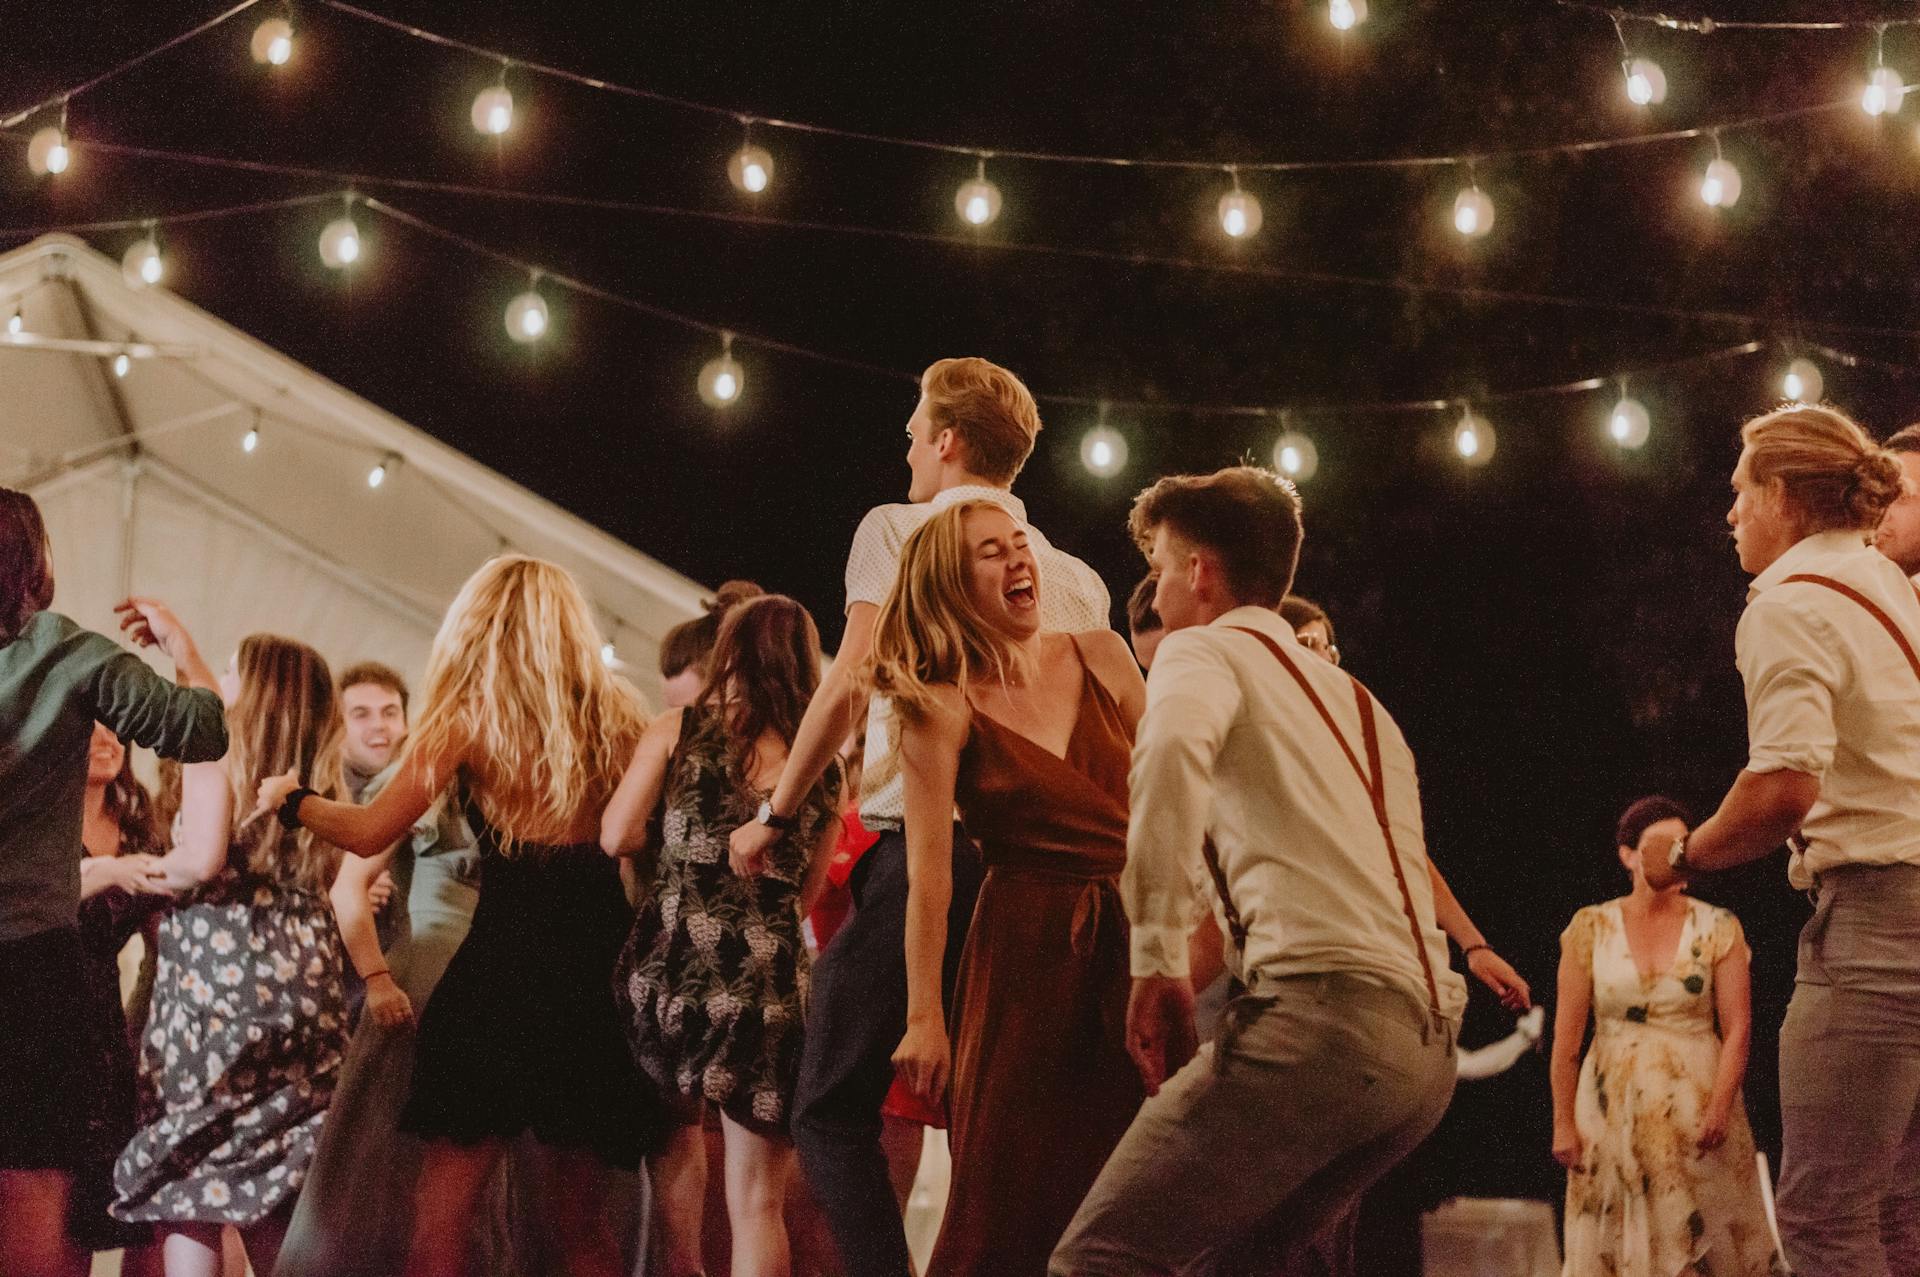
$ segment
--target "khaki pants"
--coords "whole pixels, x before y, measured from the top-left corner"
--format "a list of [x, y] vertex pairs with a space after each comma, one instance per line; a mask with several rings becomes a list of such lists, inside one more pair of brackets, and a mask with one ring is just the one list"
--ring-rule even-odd
[[1817, 909], [1801, 935], [1797, 981], [1779, 1039], [1784, 1155], [1777, 1207], [1788, 1258], [1798, 1277], [1911, 1277], [1920, 1274], [1920, 866], [1845, 868], [1820, 875]]
[[1279, 1246], [1319, 1230], [1422, 1141], [1438, 1123], [1454, 1090], [1454, 1027], [1407, 994], [1340, 973], [1266, 981], [1225, 1009], [1222, 1033], [1146, 1103], [1100, 1175], [1051, 1258], [1054, 1277], [1183, 1273], [1205, 1259], [1231, 1260], [1248, 1246]]

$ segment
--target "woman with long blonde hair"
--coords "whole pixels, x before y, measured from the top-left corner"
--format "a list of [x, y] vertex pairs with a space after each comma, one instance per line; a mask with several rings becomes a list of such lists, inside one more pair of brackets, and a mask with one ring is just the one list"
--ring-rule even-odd
[[167, 1277], [213, 1277], [221, 1271], [222, 1227], [238, 1227], [255, 1271], [271, 1273], [294, 1201], [318, 1138], [346, 1042], [342, 954], [327, 898], [340, 853], [317, 835], [252, 814], [251, 797], [261, 780], [290, 770], [314, 789], [333, 793], [339, 786], [341, 728], [330, 671], [318, 653], [294, 640], [259, 634], [244, 639], [220, 684], [227, 703], [230, 747], [225, 761], [186, 766], [175, 847], [158, 861], [162, 879], [180, 898], [161, 923], [152, 1007], [142, 1047], [144, 1124], [122, 1151], [114, 1169], [115, 1218], [158, 1225]]
[[430, 655], [420, 717], [396, 776], [367, 807], [327, 800], [280, 776], [260, 788], [260, 806], [358, 855], [376, 855], [404, 834], [456, 777], [481, 850], [481, 892], [471, 927], [421, 1016], [412, 1087], [399, 1127], [428, 1141], [418, 1186], [407, 1273], [417, 1277], [465, 1272], [469, 1218], [507, 1143], [526, 1131], [551, 1152], [556, 1180], [554, 1234], [570, 1274], [614, 1277], [620, 1258], [603, 1213], [604, 1167], [635, 1168], [658, 1129], [651, 1093], [628, 1053], [612, 990], [612, 974], [632, 917], [614, 865], [599, 849], [599, 818], [645, 725], [637, 699], [605, 666], [589, 605], [571, 576], [556, 564], [510, 554], [488, 561], [467, 581], [443, 621]]
[[[877, 616], [869, 668], [872, 690], [889, 698], [901, 725], [898, 761], [906, 781], [908, 1025], [894, 1061], [917, 1094], [937, 1104], [951, 1074], [953, 1188], [929, 1273], [1040, 1277], [1055, 1244], [1143, 1099], [1143, 1084], [1126, 1051], [1123, 1031], [1129, 990], [1127, 927], [1116, 884], [1125, 863], [1131, 745], [1145, 699], [1144, 683], [1123, 638], [1110, 630], [1071, 634], [1042, 631], [1039, 604], [1044, 583], [1025, 528], [994, 502], [958, 501], [907, 539], [895, 585]], [[952, 812], [958, 809], [987, 869], [961, 961], [951, 1035], [942, 1012], [941, 973], [951, 882]]]

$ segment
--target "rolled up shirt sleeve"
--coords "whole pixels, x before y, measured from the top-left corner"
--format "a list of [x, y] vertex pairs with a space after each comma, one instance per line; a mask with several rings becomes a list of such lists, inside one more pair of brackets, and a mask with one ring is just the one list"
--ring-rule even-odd
[[223, 758], [229, 745], [224, 707], [218, 694], [210, 690], [184, 687], [160, 675], [140, 659], [101, 635], [84, 632], [85, 655], [93, 661], [84, 685], [92, 699], [95, 718], [123, 739], [153, 750], [161, 756], [195, 764]]
[[1241, 707], [1241, 689], [1232, 668], [1212, 637], [1199, 633], [1174, 633], [1160, 646], [1148, 684], [1147, 706], [1137, 734], [1131, 769], [1128, 856], [1120, 885], [1131, 928], [1131, 968], [1133, 976], [1184, 976], [1189, 973], [1188, 940], [1204, 909], [1194, 885], [1213, 800], [1215, 762]]
[[1749, 750], [1747, 770], [1757, 773], [1792, 771], [1822, 778], [1833, 761], [1837, 738], [1834, 702], [1847, 673], [1839, 637], [1824, 618], [1770, 593], [1755, 599], [1742, 616], [1736, 636], [1737, 661], [1744, 683], [1748, 714]]

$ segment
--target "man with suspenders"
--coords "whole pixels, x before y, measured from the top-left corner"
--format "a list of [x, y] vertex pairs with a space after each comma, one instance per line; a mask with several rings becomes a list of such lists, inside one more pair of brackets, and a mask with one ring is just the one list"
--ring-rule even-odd
[[[1467, 996], [1435, 919], [1413, 759], [1395, 723], [1358, 682], [1305, 650], [1275, 609], [1290, 587], [1302, 537], [1298, 498], [1292, 487], [1267, 470], [1237, 466], [1209, 476], [1166, 477], [1137, 498], [1130, 528], [1160, 578], [1154, 603], [1169, 632], [1155, 659], [1131, 774], [1129, 857], [1121, 888], [1132, 927], [1133, 987], [1127, 1043], [1153, 1095], [1109, 1161], [1051, 1259], [1053, 1274], [1171, 1274], [1254, 1235], [1273, 1243], [1316, 1232], [1437, 1125], [1454, 1088], [1456, 1028]], [[1201, 916], [1190, 871], [1202, 862], [1229, 960], [1250, 990], [1227, 1007], [1218, 1039], [1180, 1067], [1192, 1040], [1188, 940]]]
[[1867, 545], [1903, 486], [1901, 464], [1844, 415], [1827, 407], [1793, 405], [1746, 423], [1729, 518], [1742, 567], [1754, 577], [1735, 643], [1748, 709], [1749, 758], [1715, 815], [1676, 842], [1645, 848], [1642, 862], [1650, 885], [1751, 861], [1789, 841], [1792, 884], [1815, 893], [1816, 910], [1800, 936], [1796, 985], [1779, 1038], [1784, 1150], [1777, 1212], [1788, 1260], [1799, 1277], [1879, 1277], [1920, 1272], [1920, 652], [1920, 598], [1900, 567]]

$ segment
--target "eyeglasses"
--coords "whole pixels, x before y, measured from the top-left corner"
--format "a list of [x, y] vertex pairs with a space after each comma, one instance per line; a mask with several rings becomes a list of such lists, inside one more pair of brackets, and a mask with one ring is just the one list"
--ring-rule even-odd
[[1296, 636], [1303, 646], [1336, 666], [1340, 666], [1341, 658], [1338, 647], [1327, 639], [1317, 634], [1305, 634]]

